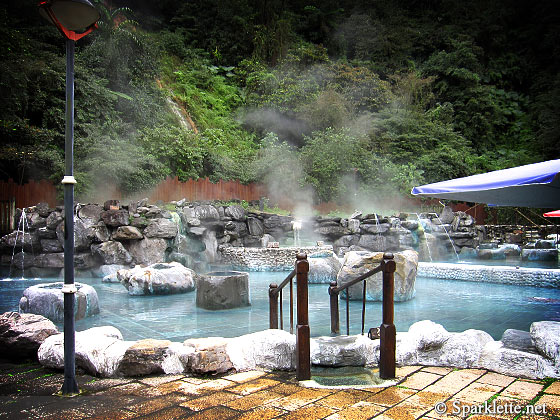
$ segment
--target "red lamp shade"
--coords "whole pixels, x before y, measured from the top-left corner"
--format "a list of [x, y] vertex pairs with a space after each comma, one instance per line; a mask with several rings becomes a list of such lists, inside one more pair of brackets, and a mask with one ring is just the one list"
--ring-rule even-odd
[[[39, 3], [39, 10], [40, 14], [55, 25], [67, 38], [77, 40], [89, 33], [96, 27], [96, 21], [100, 18], [100, 14], [89, 0], [41, 0]], [[86, 32], [80, 34], [73, 32], [79, 30], [83, 30]]]

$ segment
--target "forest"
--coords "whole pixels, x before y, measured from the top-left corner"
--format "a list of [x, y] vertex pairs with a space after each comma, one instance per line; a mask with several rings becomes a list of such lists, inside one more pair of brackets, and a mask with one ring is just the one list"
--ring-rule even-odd
[[[560, 87], [560, 13], [555, 0], [357, 0], [171, 0], [145, 1], [91, 0], [101, 13], [98, 29], [76, 43], [75, 132], [75, 171], [78, 199], [109, 183], [130, 194], [148, 189], [170, 174], [183, 180], [207, 177], [214, 181], [236, 179], [244, 183], [263, 182], [277, 195], [303, 193], [317, 202], [346, 202], [352, 197], [408, 195], [412, 186], [560, 157]], [[0, 6], [0, 177], [23, 183], [30, 179], [62, 179], [64, 166], [65, 47], [60, 33], [39, 15], [36, 0], [3, 0]]]

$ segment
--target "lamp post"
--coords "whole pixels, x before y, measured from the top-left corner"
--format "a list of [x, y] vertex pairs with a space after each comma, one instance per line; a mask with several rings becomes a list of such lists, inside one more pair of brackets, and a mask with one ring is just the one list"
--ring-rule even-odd
[[74, 110], [74, 60], [75, 42], [91, 32], [96, 28], [100, 14], [88, 0], [41, 0], [38, 5], [40, 14], [56, 26], [66, 39], [66, 100], [65, 133], [65, 175], [62, 181], [64, 189], [65, 228], [64, 245], [64, 284], [62, 288], [64, 299], [64, 380], [61, 392], [62, 395], [74, 395], [79, 392], [75, 376], [75, 330], [74, 315], [76, 287], [74, 283], [74, 220], [73, 216], [74, 200], [74, 185], [76, 181], [73, 175]]

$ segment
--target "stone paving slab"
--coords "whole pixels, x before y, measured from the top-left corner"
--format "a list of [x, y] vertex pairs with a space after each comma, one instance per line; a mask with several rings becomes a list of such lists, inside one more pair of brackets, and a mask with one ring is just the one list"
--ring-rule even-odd
[[15, 364], [0, 361], [0, 419], [82, 420], [164, 420], [168, 419], [223, 420], [233, 419], [254, 420], [285, 419], [367, 420], [429, 420], [452, 419], [486, 420], [491, 419], [547, 420], [560, 419], [560, 381], [549, 380], [535, 381], [512, 377], [478, 369], [456, 369], [437, 367], [410, 366], [397, 368], [397, 375], [402, 378], [399, 384], [385, 388], [354, 389], [350, 388], [313, 388], [300, 386], [293, 372], [268, 372], [256, 371], [226, 374], [219, 377], [201, 377], [178, 375], [104, 379], [78, 373], [77, 379], [81, 394], [71, 398], [52, 395], [60, 390], [64, 379], [63, 373], [45, 368], [35, 363]]

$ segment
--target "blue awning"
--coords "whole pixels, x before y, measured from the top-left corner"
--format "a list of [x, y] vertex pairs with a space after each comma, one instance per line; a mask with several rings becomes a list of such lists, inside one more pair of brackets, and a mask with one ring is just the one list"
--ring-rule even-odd
[[560, 208], [560, 159], [548, 161], [454, 179], [412, 188], [412, 195], [479, 203], [483, 203], [501, 206], [511, 206], [541, 208]]

